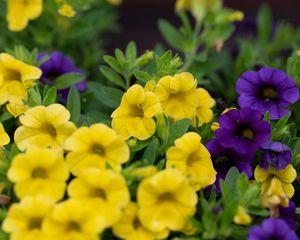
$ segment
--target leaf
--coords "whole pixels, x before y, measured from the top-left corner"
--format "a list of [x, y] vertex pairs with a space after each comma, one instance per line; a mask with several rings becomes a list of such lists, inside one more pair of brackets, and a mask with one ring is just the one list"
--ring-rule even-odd
[[120, 65], [117, 60], [113, 57], [108, 55], [105, 55], [103, 58], [106, 63], [112, 68], [119, 73], [122, 73], [122, 70]]
[[264, 6], [261, 6], [258, 12], [257, 18], [258, 30], [258, 38], [260, 42], [264, 43], [268, 42], [269, 37], [270, 38], [272, 23], [272, 14], [270, 8], [266, 5], [262, 5]]
[[0, 122], [3, 122], [8, 120], [12, 118], [13, 116], [8, 112], [4, 112], [0, 117]]
[[57, 92], [57, 91], [55, 87], [51, 87], [47, 89], [44, 94], [43, 99], [43, 104], [44, 106], [48, 106], [56, 102]]
[[142, 159], [143, 166], [145, 166], [154, 165], [156, 157], [157, 150], [158, 144], [156, 140], [154, 138], [150, 144], [149, 144], [144, 153], [141, 159]]
[[128, 60], [133, 63], [136, 60], [137, 56], [137, 50], [135, 42], [131, 41], [127, 46], [125, 55], [126, 55], [127, 60]]
[[76, 124], [78, 123], [81, 115], [81, 105], [80, 96], [78, 91], [75, 86], [72, 86], [69, 93], [67, 103], [67, 108], [70, 112], [71, 116], [70, 120]]
[[183, 42], [182, 37], [177, 29], [171, 24], [167, 21], [162, 19], [160, 19], [158, 23], [159, 29], [164, 38], [167, 42], [169, 45], [178, 50], [182, 50], [183, 44]]
[[55, 86], [58, 90], [65, 89], [82, 81], [86, 78], [85, 77], [83, 74], [77, 73], [66, 73], [68, 74], [64, 74], [57, 78], [54, 84]]
[[300, 207], [299, 207], [297, 208], [296, 209], [296, 214], [300, 214]]
[[111, 82], [112, 83], [125, 89], [125, 84], [122, 78], [117, 74], [110, 68], [106, 66], [101, 66], [100, 69], [101, 73], [105, 76], [105, 78]]
[[111, 124], [111, 120], [110, 116], [104, 113], [95, 111], [93, 111], [86, 114], [86, 115], [88, 119], [89, 124], [99, 123], [103, 123], [107, 125], [108, 126], [112, 125]]

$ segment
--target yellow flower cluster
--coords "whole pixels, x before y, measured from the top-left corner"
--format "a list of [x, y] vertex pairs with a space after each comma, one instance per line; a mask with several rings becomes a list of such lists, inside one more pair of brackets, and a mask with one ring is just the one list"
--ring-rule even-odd
[[214, 100], [204, 88], [197, 88], [197, 81], [190, 73], [184, 72], [173, 76], [166, 76], [160, 79], [156, 84], [151, 80], [148, 85], [147, 83], [144, 89], [139, 85], [134, 85], [130, 87], [123, 97], [120, 106], [112, 114], [112, 127], [126, 139], [134, 137], [140, 140], [144, 140], [150, 138], [155, 132], [156, 128], [156, 124], [153, 118], [163, 112], [167, 116], [175, 121], [187, 118], [191, 120], [195, 127], [197, 122], [199, 127], [200, 126], [211, 121], [213, 117], [213, 112], [211, 109], [215, 104]]

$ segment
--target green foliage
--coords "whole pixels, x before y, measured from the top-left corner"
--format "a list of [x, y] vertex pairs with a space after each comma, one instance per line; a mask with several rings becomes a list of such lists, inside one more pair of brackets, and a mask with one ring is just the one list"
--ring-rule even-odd
[[76, 124], [78, 124], [81, 114], [81, 107], [80, 96], [76, 87], [72, 86], [69, 93], [68, 98], [67, 104], [67, 108], [70, 112], [71, 116], [70, 120]]
[[77, 73], [66, 73], [56, 78], [54, 85], [58, 90], [60, 90], [65, 89], [82, 81], [86, 78], [85, 77], [83, 74]]

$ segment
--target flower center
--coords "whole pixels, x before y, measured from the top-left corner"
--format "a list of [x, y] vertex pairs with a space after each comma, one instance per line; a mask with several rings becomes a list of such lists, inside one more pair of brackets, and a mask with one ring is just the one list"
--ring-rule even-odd
[[174, 197], [173, 198], [173, 194], [169, 192], [167, 192], [160, 194], [158, 197], [158, 201], [163, 202], [168, 201], [172, 201]]
[[263, 89], [262, 92], [262, 96], [267, 99], [270, 100], [276, 100], [278, 96], [278, 94], [273, 88], [267, 87]]
[[142, 117], [143, 118], [144, 116], [144, 112], [141, 104], [137, 104], [139, 105], [135, 106], [134, 111], [134, 115], [138, 117]]
[[98, 155], [103, 156], [104, 154], [104, 149], [101, 145], [97, 144], [92, 147], [92, 152]]
[[72, 221], [68, 223], [67, 228], [68, 231], [80, 231], [81, 229], [80, 224], [74, 221]]
[[47, 177], [47, 171], [43, 168], [35, 168], [37, 169], [33, 169], [31, 176], [32, 174], [32, 178], [42, 178], [42, 179]]
[[42, 221], [42, 219], [40, 218], [33, 218], [29, 220], [28, 227], [29, 230], [40, 229], [41, 229]]
[[5, 74], [4, 79], [7, 80], [16, 80], [20, 81], [22, 80], [22, 76], [21, 76], [20, 72], [14, 70], [10, 70]]
[[94, 197], [100, 198], [105, 200], [107, 198], [106, 194], [104, 190], [99, 188], [94, 188], [96, 189], [93, 189], [91, 194], [93, 198]]
[[57, 137], [57, 132], [54, 126], [50, 124], [46, 124], [44, 127], [45, 131], [52, 137], [54, 138]]
[[139, 221], [138, 217], [135, 217], [133, 221], [133, 227], [134, 229], [138, 229], [141, 225], [140, 221]]
[[241, 135], [243, 137], [249, 140], [253, 140], [254, 136], [253, 131], [248, 128], [246, 128], [242, 130]]
[[220, 164], [227, 163], [229, 160], [230, 159], [226, 156], [222, 156], [218, 158], [217, 158], [215, 162], [216, 164]]

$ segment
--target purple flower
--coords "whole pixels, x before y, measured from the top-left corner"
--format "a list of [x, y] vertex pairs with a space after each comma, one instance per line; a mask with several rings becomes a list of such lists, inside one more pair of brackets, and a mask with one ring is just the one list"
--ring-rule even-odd
[[254, 154], [259, 148], [263, 144], [269, 141], [271, 133], [271, 125], [266, 121], [262, 120], [262, 115], [258, 111], [246, 108], [239, 110], [231, 110], [224, 114], [220, 116], [219, 121], [220, 128], [216, 132], [216, 140], [224, 147], [228, 148], [232, 148], [239, 153], [244, 154]]
[[284, 71], [275, 69], [268, 67], [262, 67], [258, 72], [254, 71], [247, 71], [241, 76], [237, 82], [236, 87], [237, 91], [239, 94], [238, 103], [241, 108], [249, 108], [257, 110], [262, 114], [265, 114], [268, 110], [270, 113], [270, 119], [279, 119], [291, 111], [285, 108], [294, 103], [299, 99], [299, 92], [297, 87], [293, 79], [287, 76]]
[[279, 142], [271, 142], [271, 141], [267, 143], [262, 145], [261, 147], [263, 150], [263, 154], [262, 161], [259, 165], [266, 170], [271, 166], [272, 166], [276, 169], [285, 169], [292, 160], [292, 153], [291, 149], [287, 146]]
[[291, 200], [289, 201], [289, 205], [290, 206], [286, 207], [279, 206], [279, 218], [280, 218], [286, 222], [292, 230], [295, 230], [296, 228], [296, 222], [295, 218], [296, 214], [296, 208], [295, 203]]
[[[49, 54], [49, 59], [45, 62], [41, 64], [40, 69], [41, 69], [43, 73], [41, 79], [42, 82], [46, 84], [53, 85], [53, 84], [58, 77], [64, 74], [69, 73], [77, 73], [84, 74], [84, 71], [76, 67], [70, 58], [67, 57], [61, 53], [57, 51], [53, 51], [50, 56]], [[70, 88], [66, 88], [66, 89], [59, 90], [58, 92], [61, 96], [61, 101], [66, 102]], [[77, 83], [76, 86], [79, 91], [83, 91], [87, 89], [87, 83], [84, 79], [84, 81]], [[38, 60], [48, 55], [47, 53], [39, 53], [37, 59]]]
[[290, 229], [288, 225], [281, 219], [276, 219], [268, 218], [270, 219], [265, 219], [260, 226], [253, 226], [249, 231], [248, 235], [247, 240], [299, 240], [297, 236], [294, 231]]
[[208, 150], [210, 152], [214, 167], [217, 172], [216, 181], [216, 188], [217, 192], [220, 192], [220, 179], [225, 179], [226, 176], [230, 168], [234, 166], [241, 172], [245, 173], [248, 177], [249, 178], [252, 176], [253, 172], [252, 168], [250, 164], [251, 163], [253, 159], [253, 155], [251, 154], [242, 154], [238, 153], [233, 149], [226, 148], [221, 145], [220, 145], [215, 139], [208, 142], [207, 141], [206, 147]]

